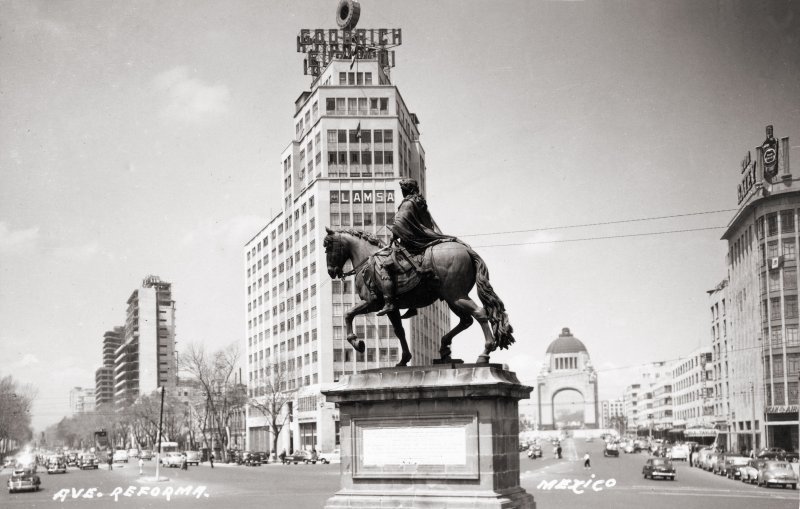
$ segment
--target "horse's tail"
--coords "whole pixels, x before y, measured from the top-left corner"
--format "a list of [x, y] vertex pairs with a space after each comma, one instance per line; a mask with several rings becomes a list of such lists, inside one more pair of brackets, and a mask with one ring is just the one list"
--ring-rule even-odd
[[489, 279], [489, 272], [482, 258], [474, 251], [470, 248], [468, 248], [469, 255], [473, 262], [476, 272], [476, 284], [479, 298], [483, 305], [489, 320], [494, 338], [495, 347], [503, 349], [507, 349], [515, 340], [512, 334], [514, 329], [509, 323], [503, 302], [494, 291]]

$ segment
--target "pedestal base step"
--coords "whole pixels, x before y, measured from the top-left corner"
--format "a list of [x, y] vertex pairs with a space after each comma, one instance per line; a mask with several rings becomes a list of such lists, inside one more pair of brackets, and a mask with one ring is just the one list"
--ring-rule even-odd
[[473, 509], [535, 509], [536, 505], [533, 496], [520, 488], [503, 493], [479, 492], [470, 494], [417, 492], [411, 492], [400, 494], [388, 494], [340, 491], [326, 501], [324, 509]]

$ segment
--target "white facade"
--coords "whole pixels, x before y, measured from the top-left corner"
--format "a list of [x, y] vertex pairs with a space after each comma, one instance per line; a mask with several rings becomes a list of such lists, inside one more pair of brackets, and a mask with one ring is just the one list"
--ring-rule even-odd
[[674, 426], [687, 428], [714, 428], [714, 387], [712, 353], [711, 347], [701, 347], [690, 353], [688, 357], [674, 362], [672, 368], [673, 406]]
[[[332, 403], [326, 403], [320, 389], [344, 375], [367, 369], [396, 365], [401, 351], [387, 318], [370, 315], [355, 319], [355, 332], [366, 342], [366, 353], [358, 354], [344, 339], [344, 312], [359, 300], [353, 290], [352, 279], [332, 281], [327, 273], [324, 247], [325, 228], [362, 230], [384, 238], [401, 198], [399, 179], [409, 177], [416, 178], [424, 195], [426, 187], [426, 170], [416, 116], [409, 112], [397, 88], [392, 85], [375, 60], [359, 60], [353, 67], [350, 60], [334, 60], [295, 104], [295, 138], [281, 155], [280, 173], [283, 184], [283, 209], [245, 245], [243, 256], [245, 277], [246, 369], [249, 395], [257, 395], [265, 380], [277, 367], [284, 375], [283, 390], [291, 392], [291, 423], [281, 432], [278, 450], [311, 449], [326, 452], [338, 448], [338, 412]], [[449, 310], [440, 302], [420, 310], [418, 316], [404, 322], [413, 365], [429, 364], [438, 354], [440, 337], [449, 329]], [[266, 418], [250, 408], [246, 421], [246, 445], [249, 450], [274, 452]]]
[[617, 428], [618, 424], [615, 418], [619, 417], [624, 418], [625, 414], [625, 404], [623, 399], [618, 399], [614, 400], [605, 400], [601, 401], [601, 428]]
[[88, 388], [74, 387], [70, 392], [70, 410], [73, 415], [83, 413], [95, 411], [95, 393], [93, 388]]

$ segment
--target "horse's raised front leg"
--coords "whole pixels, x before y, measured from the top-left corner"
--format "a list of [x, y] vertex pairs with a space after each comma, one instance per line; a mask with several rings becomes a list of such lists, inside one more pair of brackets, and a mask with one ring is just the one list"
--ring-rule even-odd
[[395, 366], [407, 366], [412, 357], [409, 349], [407, 343], [401, 317], [399, 311], [395, 310], [388, 313], [387, 315], [393, 327], [394, 333], [399, 340], [401, 345], [402, 353], [400, 362]]
[[353, 330], [353, 321], [356, 316], [368, 313], [377, 310], [378, 307], [374, 301], [363, 301], [356, 304], [345, 313], [346, 335], [347, 333], [346, 339], [357, 352], [362, 353], [365, 351], [365, 345], [363, 340], [359, 340], [356, 344], [357, 336]]
[[451, 360], [451, 350], [450, 346], [454, 336], [467, 329], [474, 321], [471, 314], [472, 310], [456, 301], [451, 302], [447, 302], [448, 306], [459, 318], [459, 323], [441, 338], [440, 351], [440, 360], [447, 361]]
[[478, 321], [483, 331], [485, 340], [483, 353], [478, 356], [476, 363], [481, 364], [485, 364], [489, 363], [490, 353], [496, 349], [494, 338], [493, 338], [487, 314], [485, 310], [468, 297], [456, 300], [455, 305], [468, 311], [473, 318]]

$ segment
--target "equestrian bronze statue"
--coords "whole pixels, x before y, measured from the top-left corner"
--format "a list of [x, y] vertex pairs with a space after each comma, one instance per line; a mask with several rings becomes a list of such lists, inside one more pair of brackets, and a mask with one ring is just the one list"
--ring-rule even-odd
[[[428, 306], [438, 300], [444, 300], [459, 319], [459, 323], [441, 338], [440, 353], [441, 361], [451, 361], [451, 345], [453, 337], [469, 327], [475, 319], [479, 322], [485, 337], [484, 349], [476, 362], [489, 363], [489, 354], [497, 348], [506, 349], [515, 341], [503, 303], [490, 285], [488, 269], [480, 256], [467, 245], [456, 238], [441, 234], [427, 209], [427, 205], [413, 179], [405, 179], [400, 183], [404, 198], [390, 228], [393, 236], [391, 245], [385, 246], [376, 236], [356, 230], [333, 230], [326, 228], [325, 246], [328, 272], [332, 278], [355, 275], [355, 290], [362, 301], [346, 312], [345, 318], [347, 341], [359, 352], [363, 353], [366, 347], [353, 331], [353, 319], [359, 315], [374, 312], [388, 316], [403, 351], [398, 366], [406, 366], [412, 357], [406, 341], [402, 320], [416, 313], [417, 308]], [[469, 293], [476, 284], [478, 296], [484, 307], [479, 306], [469, 297]], [[345, 274], [344, 267], [349, 260], [354, 268]], [[401, 318], [400, 309], [409, 309], [407, 313]]]

